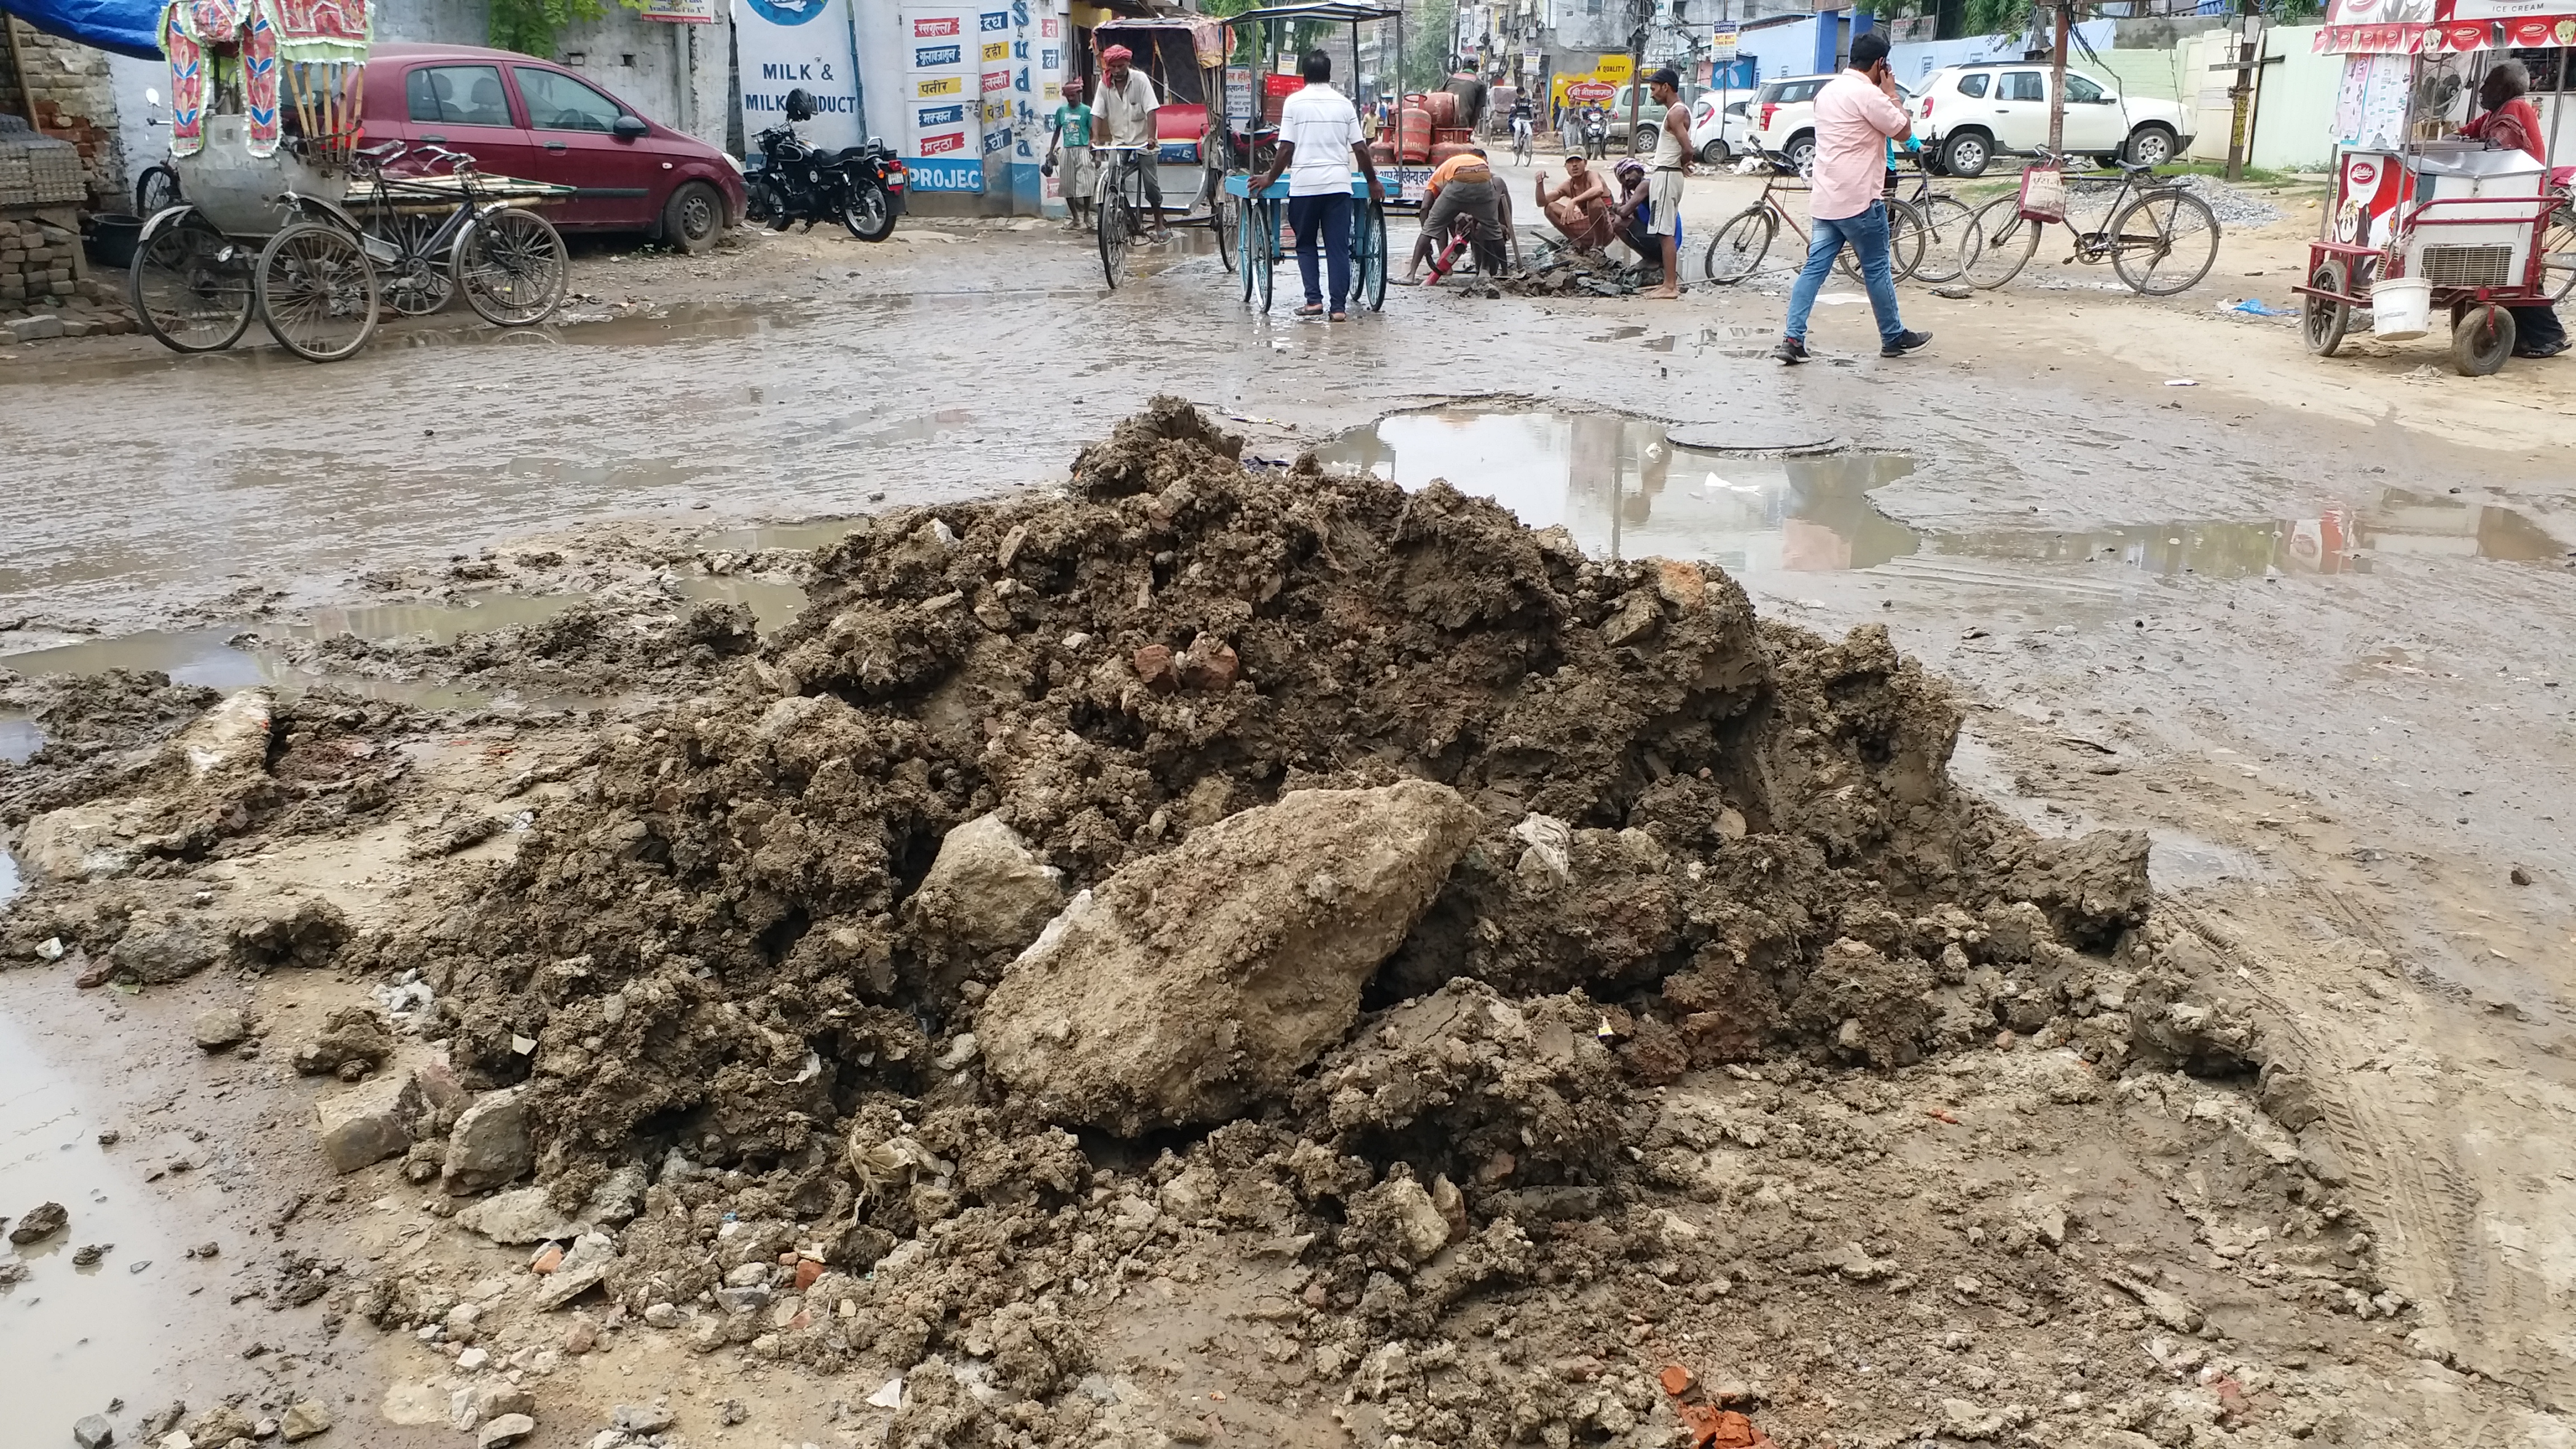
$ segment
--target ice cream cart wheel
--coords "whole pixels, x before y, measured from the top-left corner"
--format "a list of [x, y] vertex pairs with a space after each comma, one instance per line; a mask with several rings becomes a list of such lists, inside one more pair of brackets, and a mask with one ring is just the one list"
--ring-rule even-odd
[[2462, 375], [2474, 377], [2491, 375], [2500, 370], [2512, 352], [2516, 336], [2516, 325], [2510, 312], [2497, 304], [2482, 304], [2471, 306], [2455, 325], [2450, 354], [2456, 368]]
[[1220, 191], [1211, 202], [1211, 222], [1217, 238], [1219, 256], [1226, 272], [1236, 272], [1238, 265], [1237, 251], [1242, 224], [1238, 199]]
[[[2347, 333], [2352, 308], [2347, 304], [2311, 294], [2303, 296], [2303, 332], [2308, 349], [2317, 356], [2330, 357], [2336, 354]], [[2310, 285], [2315, 291], [2348, 294], [2348, 264], [2335, 259], [2321, 264], [2310, 279]]]

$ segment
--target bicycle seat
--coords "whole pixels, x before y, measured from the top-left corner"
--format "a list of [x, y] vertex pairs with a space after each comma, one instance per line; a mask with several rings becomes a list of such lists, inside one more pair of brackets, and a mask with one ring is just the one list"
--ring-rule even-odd
[[2135, 163], [2114, 158], [2113, 163], [2122, 173], [2132, 177], [2155, 174], [2155, 166], [2150, 163]]

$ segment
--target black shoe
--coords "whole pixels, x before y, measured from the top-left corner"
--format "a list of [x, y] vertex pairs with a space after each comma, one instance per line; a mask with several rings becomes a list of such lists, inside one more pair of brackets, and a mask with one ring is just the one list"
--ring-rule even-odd
[[1802, 339], [1785, 337], [1775, 346], [1770, 355], [1785, 364], [1798, 364], [1810, 360], [1810, 355]]
[[2562, 340], [2544, 346], [2516, 348], [2513, 355], [2518, 358], [2538, 360], [2557, 356], [2569, 349], [2570, 343]]
[[1903, 333], [1899, 338], [1882, 346], [1881, 357], [1898, 357], [1927, 345], [1933, 336], [1927, 331], [1914, 330]]

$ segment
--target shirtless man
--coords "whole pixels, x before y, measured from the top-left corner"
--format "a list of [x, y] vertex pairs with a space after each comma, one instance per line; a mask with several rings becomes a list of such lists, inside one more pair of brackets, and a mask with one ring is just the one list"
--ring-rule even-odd
[[1576, 154], [1565, 157], [1566, 184], [1552, 188], [1543, 172], [1536, 180], [1536, 200], [1544, 216], [1580, 251], [1595, 251], [1607, 245], [1614, 233], [1610, 215], [1610, 195], [1600, 175], [1592, 170], [1584, 156]]

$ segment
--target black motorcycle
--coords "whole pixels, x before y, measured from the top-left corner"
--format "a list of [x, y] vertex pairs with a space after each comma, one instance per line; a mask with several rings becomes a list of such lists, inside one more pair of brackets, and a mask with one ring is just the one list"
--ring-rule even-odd
[[750, 217], [781, 231], [801, 220], [809, 231], [816, 222], [839, 219], [858, 240], [878, 243], [890, 236], [903, 209], [907, 172], [888, 146], [876, 140], [829, 155], [796, 135], [794, 125], [817, 114], [811, 95], [799, 88], [786, 97], [785, 123], [762, 131], [756, 139], [764, 164], [747, 178]]

